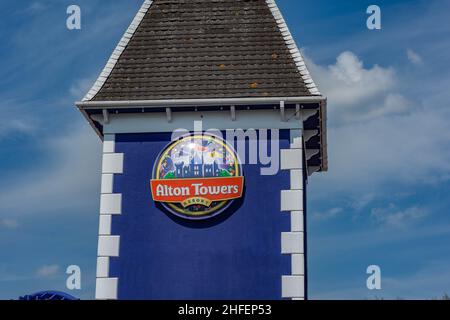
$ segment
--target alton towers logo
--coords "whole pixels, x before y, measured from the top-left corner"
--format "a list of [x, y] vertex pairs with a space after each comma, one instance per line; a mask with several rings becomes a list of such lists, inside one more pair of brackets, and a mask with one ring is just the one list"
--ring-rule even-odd
[[151, 184], [152, 197], [154, 201], [162, 204], [169, 212], [183, 218], [195, 220], [208, 219], [221, 213], [229, 207], [234, 200], [242, 197], [244, 180], [241, 164], [234, 149], [218, 136], [206, 134], [189, 134], [169, 144], [160, 154], [155, 162]]

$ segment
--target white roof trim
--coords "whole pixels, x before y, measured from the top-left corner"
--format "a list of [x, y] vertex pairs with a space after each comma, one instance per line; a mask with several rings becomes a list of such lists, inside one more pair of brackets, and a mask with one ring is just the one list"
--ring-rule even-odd
[[282, 101], [285, 103], [296, 103], [300, 104], [319, 103], [327, 99], [322, 96], [315, 95], [313, 96], [289, 97], [265, 97], [243, 98], [219, 98], [213, 99], [209, 98], [191, 99], [177, 99], [155, 100], [133, 100], [111, 101], [84, 101], [75, 103], [80, 109], [97, 109], [101, 108], [112, 109], [140, 108], [149, 107], [160, 107], [201, 106], [215, 106], [261, 104], [278, 104]]
[[290, 50], [290, 52], [305, 83], [310, 93], [314, 95], [319, 95], [321, 94], [318, 88], [312, 79], [308, 70], [306, 66], [302, 55], [296, 44], [282, 15], [275, 1], [276, 0], [266, 0], [266, 3], [271, 11], [275, 19], [282, 34], [286, 44]]
[[110, 75], [118, 60], [127, 46], [130, 40], [141, 23], [144, 17], [153, 3], [153, 0], [145, 0], [140, 9], [134, 18], [129, 27], [119, 42], [117, 46], [111, 55], [106, 65], [98, 78], [92, 87], [86, 95], [81, 101], [89, 101], [94, 98], [103, 86]]

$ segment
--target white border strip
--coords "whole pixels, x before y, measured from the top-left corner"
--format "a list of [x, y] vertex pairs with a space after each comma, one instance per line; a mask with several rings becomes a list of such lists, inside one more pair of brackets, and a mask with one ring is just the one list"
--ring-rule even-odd
[[291, 261], [291, 275], [281, 275], [282, 287], [282, 298], [286, 298], [294, 300], [300, 299], [304, 299], [306, 295], [305, 288], [305, 249], [303, 217], [304, 213], [303, 200], [304, 187], [303, 174], [303, 138], [301, 132], [292, 129], [291, 134], [291, 145], [290, 149], [281, 150], [281, 170], [285, 170], [290, 172], [290, 190], [281, 190], [281, 212], [290, 212], [291, 220], [291, 231], [281, 233], [281, 255], [290, 255]]
[[122, 194], [114, 194], [113, 186], [114, 178], [114, 174], [119, 174], [123, 172], [123, 154], [119, 154], [115, 153], [115, 135], [105, 135], [103, 146], [103, 154], [102, 177], [101, 194], [98, 243], [97, 263], [96, 288], [95, 298], [101, 300], [114, 300], [118, 299], [118, 284], [119, 278], [110, 278], [110, 257], [119, 257], [120, 251], [120, 236], [116, 235], [112, 235], [112, 219], [113, 215], [121, 214], [122, 208]]
[[279, 29], [282, 34], [286, 44], [289, 50], [306, 85], [310, 93], [314, 95], [319, 95], [321, 94], [318, 88], [311, 77], [302, 55], [296, 44], [282, 15], [275, 1], [276, 0], [266, 0], [266, 3], [271, 11], [278, 25]]
[[130, 40], [136, 31], [152, 4], [154, 0], [145, 0], [132, 22], [123, 36], [115, 49], [109, 59], [106, 65], [98, 78], [92, 87], [83, 99], [82, 101], [88, 101], [94, 98], [94, 96], [98, 93], [105, 83], [123, 52], [127, 46]]

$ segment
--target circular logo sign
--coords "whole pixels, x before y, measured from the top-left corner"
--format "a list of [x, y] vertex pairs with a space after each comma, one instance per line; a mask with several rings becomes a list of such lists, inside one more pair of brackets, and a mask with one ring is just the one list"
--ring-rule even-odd
[[151, 182], [152, 197], [155, 202], [160, 202], [168, 211], [182, 218], [197, 220], [210, 218], [219, 214], [229, 207], [234, 200], [242, 197], [244, 180], [241, 167], [235, 150], [219, 137], [211, 135], [205, 134], [201, 135], [187, 135], [169, 144], [161, 153], [157, 159], [153, 171], [153, 178]]

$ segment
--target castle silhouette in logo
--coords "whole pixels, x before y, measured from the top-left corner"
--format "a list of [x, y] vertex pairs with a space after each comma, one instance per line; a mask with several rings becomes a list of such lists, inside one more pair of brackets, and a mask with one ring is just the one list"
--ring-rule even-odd
[[218, 177], [220, 176], [221, 170], [216, 160], [211, 164], [203, 164], [203, 161], [197, 157], [193, 157], [188, 165], [182, 162], [175, 164], [175, 178], [187, 178]]

